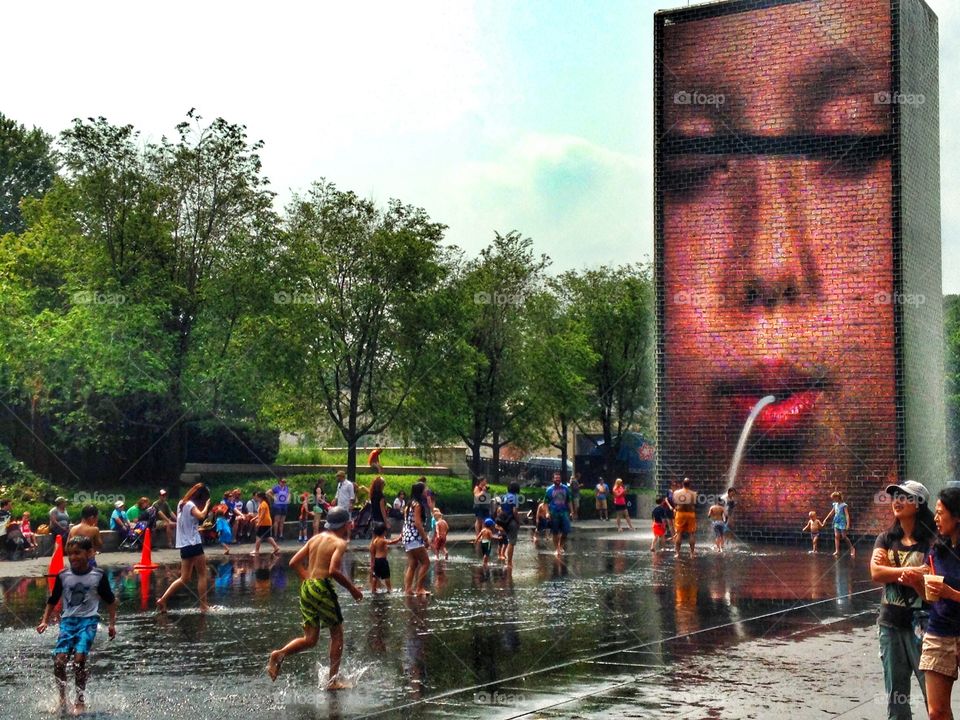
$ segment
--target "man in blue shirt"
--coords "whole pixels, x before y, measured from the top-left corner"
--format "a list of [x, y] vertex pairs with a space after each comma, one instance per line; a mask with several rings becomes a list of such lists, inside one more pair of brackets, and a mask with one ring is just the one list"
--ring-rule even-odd
[[560, 557], [564, 552], [565, 540], [571, 529], [570, 519], [571, 505], [571, 496], [569, 486], [562, 484], [560, 474], [556, 473], [553, 477], [553, 485], [546, 490], [545, 501], [549, 506], [551, 531], [554, 543], [556, 556]]

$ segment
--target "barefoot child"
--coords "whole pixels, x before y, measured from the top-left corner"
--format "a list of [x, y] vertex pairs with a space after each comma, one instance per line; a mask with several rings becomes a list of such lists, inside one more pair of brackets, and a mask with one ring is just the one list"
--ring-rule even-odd
[[549, 526], [550, 519], [549, 508], [546, 502], [541, 502], [538, 504], [534, 518], [534, 524], [532, 534], [532, 541], [537, 545], [540, 535], [546, 533]]
[[724, 536], [726, 528], [724, 507], [720, 504], [713, 504], [708, 511], [708, 517], [711, 521], [714, 535], [715, 550], [722, 553], [724, 549]]
[[298, 540], [301, 544], [307, 542], [308, 538], [308, 530], [309, 520], [312, 515], [308, 503], [310, 495], [306, 492], [301, 493], [301, 501], [298, 522], [299, 529]]
[[390, 568], [388, 560], [388, 546], [398, 544], [403, 537], [399, 536], [388, 542], [385, 537], [386, 525], [377, 521], [373, 526], [373, 537], [369, 546], [371, 569], [370, 582], [371, 594], [376, 594], [380, 582], [383, 582], [388, 593], [392, 592]]
[[449, 528], [448, 522], [444, 519], [440, 509], [434, 508], [433, 513], [435, 521], [435, 532], [434, 543], [435, 559], [438, 560], [442, 551], [445, 561], [449, 557], [446, 545]]
[[483, 526], [475, 538], [474, 545], [479, 544], [483, 559], [482, 563], [485, 568], [488, 565], [491, 554], [493, 540], [499, 537], [495, 530], [496, 525], [493, 518], [486, 518], [483, 523]]
[[280, 552], [279, 546], [272, 535], [273, 520], [272, 519], [266, 493], [262, 491], [259, 491], [254, 495], [258, 502], [258, 510], [256, 520], [256, 538], [254, 551], [250, 554], [259, 555], [261, 541], [266, 538], [273, 547], [273, 553], [276, 554]]
[[811, 510], [808, 514], [808, 521], [801, 532], [810, 532], [812, 541], [812, 547], [811, 554], [817, 553], [818, 550], [819, 534], [824, 524], [819, 520], [816, 511]]
[[846, 541], [850, 549], [850, 554], [851, 558], [855, 557], [855, 548], [847, 535], [851, 523], [848, 506], [843, 500], [842, 494], [838, 491], [834, 491], [830, 496], [833, 501], [833, 506], [831, 510], [824, 519], [823, 524], [825, 525], [832, 516], [834, 526], [835, 548], [834, 557], [839, 557], [841, 538]]
[[116, 598], [102, 569], [89, 567], [95, 551], [89, 537], [75, 536], [68, 540], [66, 547], [69, 566], [58, 574], [51, 594], [47, 601], [42, 618], [36, 629], [41, 634], [47, 629], [50, 618], [58, 603], [63, 599], [63, 608], [59, 634], [54, 651], [54, 673], [59, 694], [59, 705], [61, 710], [66, 709], [66, 669], [69, 657], [72, 653], [75, 669], [76, 701], [74, 712], [78, 714], [85, 710], [84, 694], [88, 675], [86, 661], [96, 635], [100, 600], [107, 604], [109, 615], [108, 633], [111, 640], [116, 636]]
[[233, 534], [229, 517], [229, 511], [226, 505], [218, 505], [216, 511], [216, 518], [215, 529], [218, 535], [218, 540], [224, 548], [224, 554], [230, 554], [229, 546], [233, 541]]
[[670, 511], [666, 504], [666, 496], [657, 496], [655, 500], [655, 505], [651, 513], [653, 537], [650, 548], [652, 552], [662, 551], [665, 547], [665, 539], [667, 532]]
[[282, 648], [271, 652], [267, 668], [268, 674], [273, 681], [279, 675], [283, 661], [287, 655], [307, 650], [317, 644], [321, 625], [330, 629], [330, 666], [327, 690], [334, 690], [350, 687], [338, 678], [343, 646], [343, 619], [335, 590], [331, 581], [334, 580], [348, 590], [357, 602], [363, 598], [362, 592], [341, 571], [341, 562], [347, 547], [351, 524], [349, 510], [337, 506], [329, 511], [323, 531], [310, 539], [291, 559], [289, 565], [302, 579], [300, 590], [300, 609], [303, 619], [304, 635], [289, 642]]

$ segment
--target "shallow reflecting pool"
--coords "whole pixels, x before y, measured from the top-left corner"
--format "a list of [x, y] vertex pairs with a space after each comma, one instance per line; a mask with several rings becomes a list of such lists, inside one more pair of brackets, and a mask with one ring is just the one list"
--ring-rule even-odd
[[[193, 596], [183, 593], [172, 601], [169, 616], [156, 616], [152, 605], [179, 569], [165, 566], [142, 578], [130, 569], [108, 571], [120, 601], [117, 639], [110, 642], [103, 626], [93, 649], [88, 718], [244, 717], [299, 718], [345, 717], [511, 717], [549, 705], [553, 698], [589, 694], [678, 663], [691, 653], [717, 652], [724, 645], [763, 635], [787, 636], [875, 606], [879, 599], [869, 580], [865, 559], [836, 561], [826, 553], [812, 558], [799, 548], [737, 546], [722, 556], [705, 547], [697, 559], [676, 559], [671, 551], [654, 557], [644, 536], [584, 532], [573, 538], [564, 563], [527, 541], [520, 544], [512, 573], [498, 566], [482, 569], [468, 543], [454, 544], [449, 561], [432, 564], [432, 596], [424, 600], [368, 593], [366, 548], [352, 550], [353, 576], [366, 593], [360, 604], [339, 589], [345, 621], [344, 673], [356, 687], [333, 694], [321, 690], [328, 662], [325, 630], [315, 650], [288, 658], [276, 684], [263, 673], [269, 651], [301, 633], [297, 600], [298, 578], [287, 568], [287, 557], [220, 556], [210, 547], [212, 612], [198, 614]], [[56, 626], [40, 637], [35, 631], [48, 590], [45, 577], [2, 581], [3, 601], [0, 607], [0, 706], [4, 717], [31, 717], [54, 712], [55, 702], [50, 651], [56, 639]], [[400, 586], [404, 553], [391, 551], [394, 586]]]

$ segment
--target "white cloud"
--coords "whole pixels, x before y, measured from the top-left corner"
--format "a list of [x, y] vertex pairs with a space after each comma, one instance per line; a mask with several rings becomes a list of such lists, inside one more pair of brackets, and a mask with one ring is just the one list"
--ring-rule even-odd
[[494, 230], [503, 233], [514, 229], [533, 238], [536, 250], [550, 255], [556, 270], [638, 260], [652, 254], [652, 168], [639, 157], [621, 154], [574, 136], [526, 133], [500, 150], [492, 161], [464, 164], [453, 173], [451, 195], [459, 200], [445, 219], [452, 227], [448, 237], [473, 253], [491, 241]]

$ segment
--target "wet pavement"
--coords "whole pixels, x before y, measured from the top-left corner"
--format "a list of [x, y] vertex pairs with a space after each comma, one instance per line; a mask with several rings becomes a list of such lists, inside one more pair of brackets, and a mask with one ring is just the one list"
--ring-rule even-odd
[[[173, 601], [169, 618], [152, 614], [153, 601], [175, 575], [175, 566], [166, 565], [143, 581], [125, 565], [109, 567], [110, 579], [121, 600], [118, 640], [109, 643], [103, 631], [95, 645], [90, 691], [92, 718], [163, 718], [195, 713], [207, 718], [247, 717], [267, 712], [274, 718], [362, 717], [435, 718], [873, 718], [886, 716], [874, 623], [880, 591], [869, 581], [866, 552], [856, 559], [808, 555], [803, 548], [737, 545], [723, 556], [702, 548], [697, 559], [650, 553], [647, 533], [618, 533], [610, 527], [575, 534], [564, 562], [526, 540], [518, 547], [514, 571], [479, 565], [467, 541], [454, 542], [450, 560], [433, 566], [433, 596], [424, 600], [368, 594], [359, 605], [340, 591], [345, 623], [344, 674], [358, 687], [334, 694], [320, 689], [327, 662], [324, 639], [313, 651], [289, 658], [275, 685], [262, 674], [268, 650], [299, 634], [296, 579], [282, 559], [233, 555], [226, 559], [210, 553], [213, 612], [204, 617], [195, 611], [195, 599], [185, 593]], [[0, 654], [13, 661], [0, 669], [0, 708], [25, 707], [31, 716], [52, 711], [49, 652], [55, 627], [41, 638], [32, 629], [41, 614], [46, 588], [45, 578], [2, 579]], [[360, 547], [353, 551], [355, 580], [366, 588], [367, 555]], [[404, 558], [401, 551], [390, 553], [395, 585], [399, 584]]]

